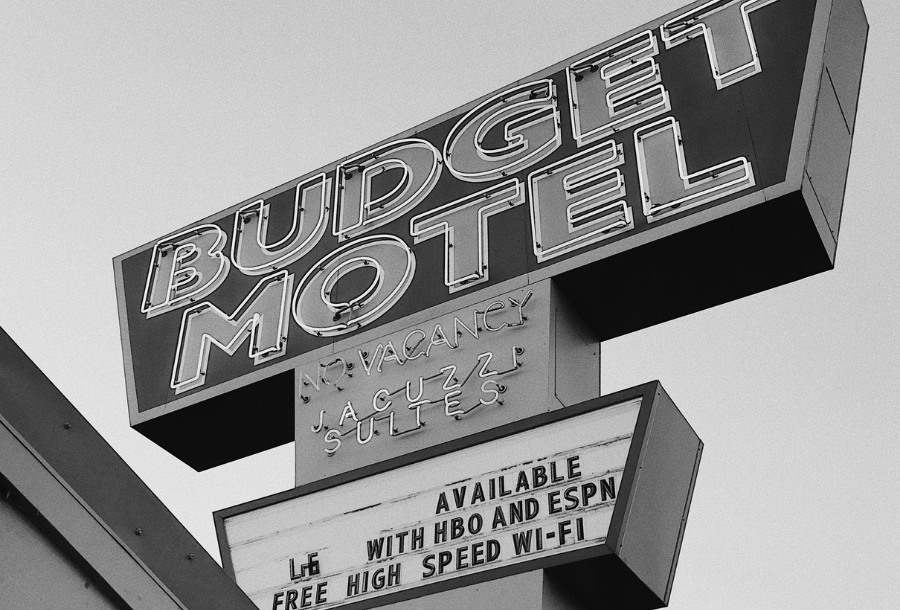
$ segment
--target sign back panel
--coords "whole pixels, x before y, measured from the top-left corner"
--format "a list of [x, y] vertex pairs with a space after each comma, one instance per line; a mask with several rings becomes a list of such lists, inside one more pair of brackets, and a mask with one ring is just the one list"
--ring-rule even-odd
[[867, 28], [858, 0], [719, 0], [695, 3], [512, 84], [452, 112], [116, 258], [115, 264], [132, 426], [196, 468], [205, 468], [292, 440], [295, 368], [440, 315], [552, 277], [604, 340], [817, 273], [833, 267]]

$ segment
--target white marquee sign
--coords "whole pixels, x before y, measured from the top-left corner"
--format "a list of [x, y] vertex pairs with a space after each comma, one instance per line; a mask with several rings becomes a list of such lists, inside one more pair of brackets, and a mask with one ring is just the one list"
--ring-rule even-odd
[[368, 599], [601, 545], [605, 542], [641, 405], [639, 398], [339, 485], [223, 518], [229, 553], [237, 583], [260, 608], [275, 610], [331, 607]]

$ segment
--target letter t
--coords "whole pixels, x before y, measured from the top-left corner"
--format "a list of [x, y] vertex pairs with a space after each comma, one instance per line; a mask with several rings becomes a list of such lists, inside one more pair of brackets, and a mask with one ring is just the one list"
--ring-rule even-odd
[[488, 217], [524, 203], [524, 184], [513, 179], [414, 217], [411, 221], [411, 234], [417, 243], [440, 235], [444, 235], [444, 253], [445, 257], [444, 280], [451, 293], [488, 280]]

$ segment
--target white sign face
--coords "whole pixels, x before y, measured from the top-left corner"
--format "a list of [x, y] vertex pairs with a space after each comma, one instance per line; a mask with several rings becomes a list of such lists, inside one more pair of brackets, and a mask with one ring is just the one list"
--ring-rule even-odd
[[260, 609], [295, 610], [299, 608], [329, 608], [600, 545], [605, 542], [640, 409], [641, 399], [635, 399], [303, 496], [225, 518], [224, 526], [236, 581]]

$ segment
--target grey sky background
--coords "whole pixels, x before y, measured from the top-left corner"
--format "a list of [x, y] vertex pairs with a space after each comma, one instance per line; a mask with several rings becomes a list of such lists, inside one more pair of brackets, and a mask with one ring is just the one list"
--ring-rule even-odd
[[[475, 1], [396, 0], [325, 2], [31, 2], [3, 0], [0, 15], [0, 323], [205, 546], [217, 557], [211, 511], [293, 486], [292, 445], [198, 474], [129, 429], [111, 260], [119, 254], [453, 108], [681, 6], [685, 0]], [[894, 0], [864, 0], [871, 29], [835, 271], [605, 343], [601, 360], [603, 393], [659, 378], [706, 444], [670, 608], [895, 608], [900, 590], [900, 374], [898, 307], [900, 250], [898, 146], [898, 7]]]

